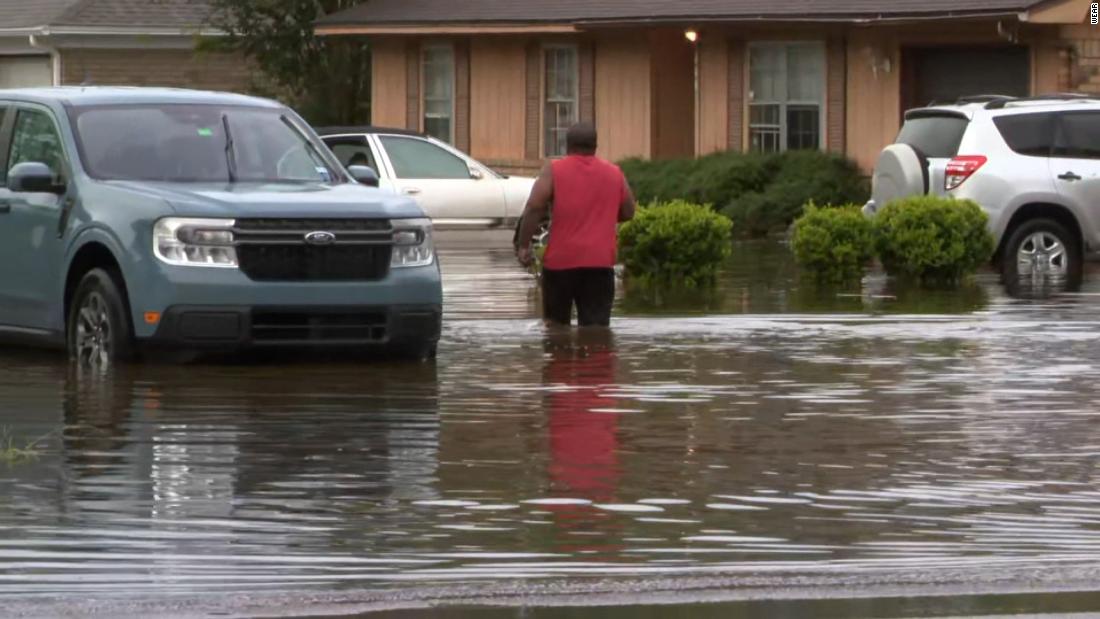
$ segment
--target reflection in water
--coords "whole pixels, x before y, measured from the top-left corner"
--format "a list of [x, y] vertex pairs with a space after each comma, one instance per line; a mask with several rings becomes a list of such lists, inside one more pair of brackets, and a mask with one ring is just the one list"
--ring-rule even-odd
[[617, 400], [608, 392], [614, 388], [616, 363], [611, 330], [597, 328], [553, 332], [547, 337], [548, 360], [544, 381], [548, 389], [548, 407], [551, 460], [550, 474], [552, 490], [563, 495], [582, 498], [595, 502], [609, 502], [614, 496], [619, 477], [617, 427]]
[[309, 590], [313, 594], [368, 590], [380, 598], [446, 596], [470, 582], [482, 594], [528, 587], [668, 590], [685, 587], [839, 587], [861, 593], [894, 586], [917, 592], [947, 584], [978, 592], [994, 587], [1094, 589], [1100, 556], [1097, 401], [1100, 374], [1096, 287], [1043, 300], [1012, 299], [987, 275], [961, 290], [917, 293], [874, 275], [849, 295], [803, 289], [774, 245], [741, 251], [707, 315], [634, 306], [628, 293], [610, 331], [544, 331], [535, 315], [531, 281], [514, 267], [510, 253], [467, 250], [443, 255], [447, 287], [453, 292], [438, 364], [268, 362], [256, 364], [131, 367], [107, 377], [75, 376], [52, 356], [0, 354], [0, 425], [18, 441], [44, 437], [38, 458], [0, 464], [0, 596], [8, 603], [41, 595], [74, 602], [90, 597]]

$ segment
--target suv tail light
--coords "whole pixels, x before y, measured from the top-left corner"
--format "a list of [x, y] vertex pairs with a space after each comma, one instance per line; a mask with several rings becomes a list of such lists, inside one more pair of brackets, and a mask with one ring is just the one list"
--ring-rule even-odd
[[968, 155], [954, 157], [946, 166], [945, 179], [945, 190], [949, 191], [957, 188], [978, 170], [988, 161], [987, 157], [979, 155]]

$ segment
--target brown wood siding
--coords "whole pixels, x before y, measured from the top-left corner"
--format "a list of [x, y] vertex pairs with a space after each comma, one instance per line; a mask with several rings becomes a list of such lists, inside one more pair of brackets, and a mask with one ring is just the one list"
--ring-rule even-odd
[[582, 41], [578, 48], [579, 111], [579, 121], [584, 122], [595, 122], [595, 45], [590, 41]]
[[540, 101], [542, 88], [542, 56], [541, 46], [536, 42], [532, 42], [527, 45], [526, 49], [525, 136], [525, 147], [526, 159], [531, 160], [541, 159], [540, 139], [541, 123], [541, 105]]
[[373, 43], [371, 50], [372, 54], [372, 94], [371, 121], [374, 125], [386, 127], [407, 127], [407, 73], [405, 44], [400, 40], [390, 39], [379, 39]]
[[1031, 66], [1031, 86], [1032, 94], [1044, 94], [1060, 92], [1068, 89], [1069, 66], [1065, 54], [1058, 46], [1045, 42], [1033, 44], [1031, 51], [1032, 55]]
[[746, 77], [747, 49], [746, 43], [738, 38], [728, 41], [728, 105], [727, 109], [728, 119], [728, 144], [730, 150], [741, 151], [746, 150]]
[[406, 128], [415, 131], [420, 131], [422, 119], [420, 109], [421, 103], [420, 99], [421, 83], [420, 77], [422, 60], [420, 43], [416, 40], [408, 40], [406, 47]]
[[826, 148], [831, 152], [844, 154], [846, 149], [846, 95], [847, 54], [845, 40], [839, 37], [832, 37], [827, 41], [826, 112]]
[[454, 146], [465, 152], [469, 152], [471, 147], [471, 80], [470, 49], [468, 40], [462, 40], [454, 43], [454, 55], [455, 61], [454, 74], [455, 78], [454, 93]]
[[1066, 54], [1066, 62], [1068, 66], [1068, 89], [1093, 94], [1100, 94], [1100, 28], [1090, 25], [1064, 26], [1060, 32], [1060, 40], [1073, 51]]
[[470, 56], [470, 128], [471, 136], [470, 153], [478, 159], [521, 160], [526, 157], [526, 104], [524, 96], [526, 89], [526, 61], [524, 44], [521, 40], [500, 38], [476, 38], [471, 41]]
[[64, 86], [78, 84], [182, 87], [246, 93], [252, 85], [252, 65], [238, 55], [212, 52], [200, 52], [184, 49], [67, 49], [61, 51], [61, 82]]
[[[900, 52], [897, 39], [878, 32], [862, 31], [852, 31], [848, 39], [846, 108], [847, 136], [847, 154], [859, 164], [864, 171], [871, 171], [882, 148], [895, 138], [900, 127], [900, 77], [899, 62]], [[890, 62], [890, 71], [885, 70], [885, 60]]]
[[705, 32], [699, 43], [699, 102], [697, 154], [702, 155], [726, 150], [730, 148], [729, 118], [730, 95], [729, 84], [729, 53], [726, 40], [719, 36], [707, 36]]
[[695, 149], [695, 47], [684, 38], [681, 30], [662, 30], [651, 33], [650, 38], [653, 131], [652, 154], [654, 158], [669, 159], [693, 157]]
[[650, 157], [652, 152], [652, 114], [650, 98], [651, 69], [648, 42], [642, 37], [608, 37], [598, 42], [596, 53], [596, 119], [601, 147], [600, 153], [604, 158], [615, 161], [630, 157]]

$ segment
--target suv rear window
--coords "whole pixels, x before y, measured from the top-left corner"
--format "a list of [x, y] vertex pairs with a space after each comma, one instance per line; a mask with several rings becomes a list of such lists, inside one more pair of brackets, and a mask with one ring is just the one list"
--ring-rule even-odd
[[902, 128], [896, 142], [911, 145], [925, 156], [931, 158], [952, 158], [956, 156], [964, 134], [969, 122], [967, 118], [954, 115], [946, 115], [922, 114], [908, 118]]
[[1046, 157], [1050, 155], [1053, 146], [1054, 128], [1054, 115], [1047, 113], [1041, 114], [1020, 114], [996, 117], [992, 120], [1010, 148], [1018, 154], [1029, 156]]

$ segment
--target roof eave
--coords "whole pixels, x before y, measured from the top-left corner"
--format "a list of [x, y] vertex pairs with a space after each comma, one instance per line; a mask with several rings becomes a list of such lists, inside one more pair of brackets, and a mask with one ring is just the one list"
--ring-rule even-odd
[[858, 25], [927, 22], [966, 19], [997, 19], [1008, 18], [1021, 19], [1020, 11], [954, 11], [949, 13], [873, 14], [777, 16], [771, 15], [755, 15], [720, 17], [708, 16], [688, 16], [673, 18], [642, 17], [625, 19], [584, 20], [576, 23], [579, 27], [588, 28], [603, 26], [669, 25], [690, 24], [705, 22], [709, 24], [718, 23], [730, 24], [747, 23], [776, 23], [780, 24], [807, 23], [854, 24]]
[[216, 29], [203, 28], [199, 26], [190, 27], [122, 26], [93, 26], [59, 25], [43, 27], [38, 33], [47, 36], [53, 35], [68, 36], [168, 36], [210, 37], [224, 36], [224, 32]]
[[863, 14], [803, 15], [796, 16], [759, 14], [751, 15], [715, 16], [711, 15], [667, 17], [642, 16], [605, 19], [590, 19], [567, 22], [494, 22], [476, 21], [441, 23], [407, 22], [379, 23], [345, 23], [319, 22], [315, 31], [318, 35], [327, 36], [354, 35], [479, 34], [572, 33], [600, 27], [622, 27], [644, 25], [679, 25], [705, 22], [709, 24], [770, 23], [822, 23], [866, 25], [939, 21], [965, 19], [999, 19], [1010, 18], [1026, 22], [1028, 13], [1017, 10], [999, 10], [995, 11], [955, 11], [932, 13], [891, 14], [885, 13]]
[[570, 23], [502, 23], [469, 22], [465, 23], [435, 24], [413, 23], [373, 24], [327, 24], [316, 26], [315, 33], [320, 36], [404, 34], [546, 34], [579, 32], [578, 26]]

